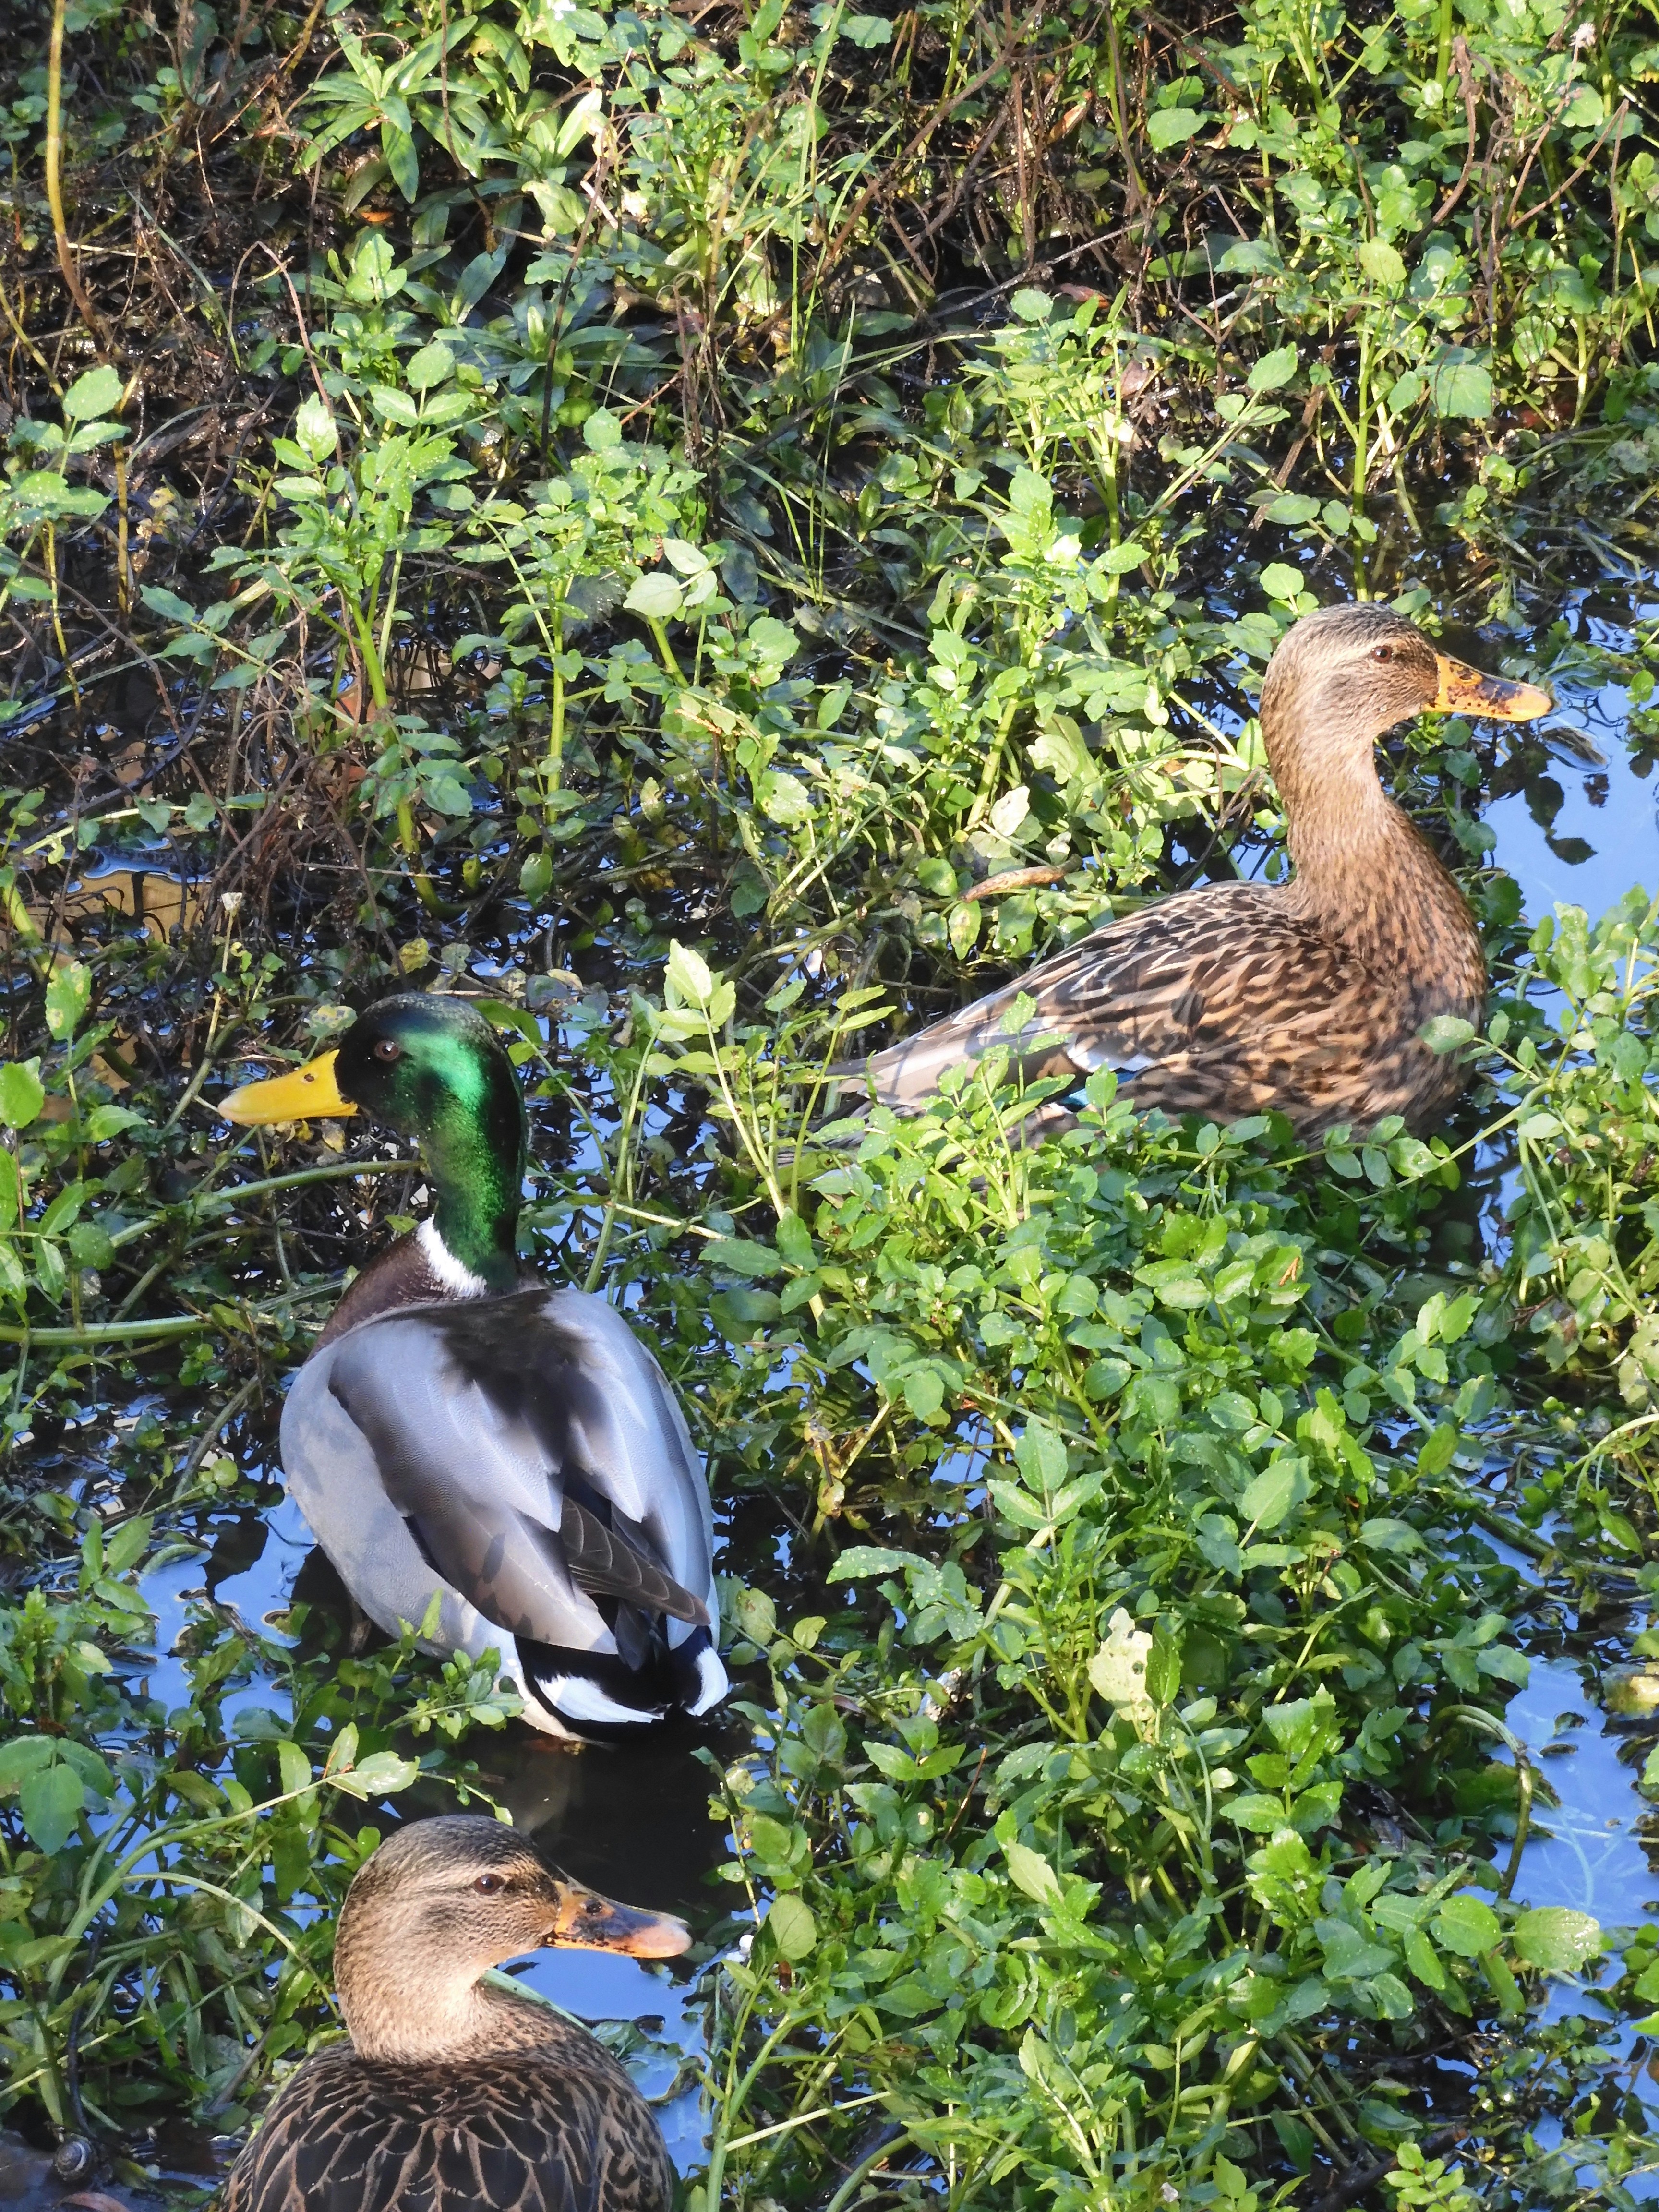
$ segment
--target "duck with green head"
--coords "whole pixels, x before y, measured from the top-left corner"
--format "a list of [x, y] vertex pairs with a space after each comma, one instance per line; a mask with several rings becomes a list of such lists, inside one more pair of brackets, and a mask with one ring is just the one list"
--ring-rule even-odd
[[679, 1407], [656, 1360], [605, 1300], [525, 1274], [515, 1249], [528, 1132], [515, 1072], [497, 1036], [476, 1010], [456, 998], [400, 994], [361, 1015], [334, 1050], [285, 1075], [240, 1087], [220, 1103], [225, 1118], [244, 1126], [362, 1113], [419, 1143], [435, 1201], [430, 1216], [367, 1267], [349, 1288], [289, 1391], [280, 1430], [283, 1473], [307, 1521], [360, 1605], [387, 1632], [424, 1623], [434, 1596], [440, 1607], [434, 1649], [476, 1656], [495, 1648], [532, 1723], [558, 1736], [626, 1732], [672, 1712], [706, 1713], [728, 1686], [717, 1654], [709, 1495]]

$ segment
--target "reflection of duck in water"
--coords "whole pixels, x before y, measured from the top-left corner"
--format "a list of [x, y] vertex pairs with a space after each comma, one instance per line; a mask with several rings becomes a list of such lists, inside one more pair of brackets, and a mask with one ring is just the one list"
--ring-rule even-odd
[[[1419, 1032], [1438, 1015], [1480, 1023], [1487, 981], [1479, 934], [1459, 887], [1402, 811], [1381, 789], [1373, 745], [1390, 728], [1424, 710], [1522, 721], [1547, 713], [1553, 702], [1539, 689], [1486, 675], [1437, 653], [1416, 626], [1382, 605], [1327, 608], [1299, 620], [1279, 642], [1264, 678], [1259, 716], [1266, 752], [1285, 810], [1294, 880], [1281, 885], [1234, 882], [1188, 890], [1101, 927], [1017, 981], [843, 1073], [887, 1106], [915, 1109], [932, 1096], [945, 1070], [1004, 1046], [1027, 1078], [1117, 1070], [1137, 1106], [1225, 1122], [1271, 1108], [1285, 1112], [1304, 1136], [1342, 1121], [1365, 1127], [1394, 1113], [1421, 1130], [1449, 1108], [1466, 1079], [1456, 1056], [1435, 1053]], [[1022, 992], [1036, 1002], [1032, 1019], [1012, 1037], [1000, 1025]]]
[[511, 1060], [486, 1020], [459, 1000], [410, 994], [385, 1000], [358, 1018], [334, 1051], [287, 1075], [243, 1087], [220, 1103], [228, 1119], [247, 1125], [363, 1112], [420, 1142], [436, 1200], [432, 1217], [381, 1255], [350, 1285], [289, 1392], [281, 1426], [284, 1474], [309, 1524], [360, 1605], [388, 1632], [422, 1623], [438, 1598], [437, 1648], [478, 1655], [495, 1647], [533, 1724], [558, 1735], [648, 1723], [675, 1709], [702, 1714], [724, 1696], [727, 1680], [716, 1652], [710, 1503], [682, 1415], [658, 1363], [604, 1299], [522, 1276], [514, 1248], [526, 1146], [525, 1111]]
[[410, 1824], [382, 1844], [355, 1876], [340, 1916], [334, 1959], [339, 2002], [351, 2039], [306, 2060], [280, 2094], [227, 2185], [224, 2212], [670, 2212], [673, 2172], [654, 2117], [621, 2067], [587, 2033], [544, 2005], [482, 1983], [486, 1970], [543, 1945], [614, 1950], [654, 1960], [680, 1954], [690, 1940], [679, 1921], [620, 1906], [554, 1875], [512, 1830], [486, 1817], [455, 1815]]

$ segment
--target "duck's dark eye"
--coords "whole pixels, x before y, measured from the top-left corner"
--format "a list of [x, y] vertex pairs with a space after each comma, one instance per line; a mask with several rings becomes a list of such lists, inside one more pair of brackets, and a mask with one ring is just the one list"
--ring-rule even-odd
[[[484, 1873], [477, 1877], [473, 1887], [478, 1893], [488, 1895], [498, 1894], [507, 1887], [506, 1878], [496, 1873]], [[398, 1049], [394, 1046], [392, 1049], [394, 1053]]]
[[1391, 661], [1395, 657], [1395, 647], [1390, 644], [1383, 643], [1378, 645], [1372, 649], [1371, 658], [1376, 661], [1386, 663]]
[[387, 1064], [394, 1063], [403, 1056], [403, 1048], [392, 1039], [381, 1039], [375, 1042], [371, 1048], [372, 1056], [380, 1062]]

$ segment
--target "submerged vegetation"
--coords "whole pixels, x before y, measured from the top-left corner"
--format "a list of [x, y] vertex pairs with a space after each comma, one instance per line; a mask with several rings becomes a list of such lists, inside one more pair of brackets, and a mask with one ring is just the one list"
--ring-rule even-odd
[[[1208, 8], [655, 4], [32, 1], [9, 41], [0, 385], [6, 1035], [1, 1073], [0, 2110], [40, 2142], [77, 2132], [185, 2203], [334, 2015], [327, 1996], [332, 1911], [388, 1817], [495, 1795], [515, 1724], [489, 1673], [363, 1643], [318, 1580], [256, 1621], [219, 1596], [266, 1543], [280, 1386], [355, 1265], [419, 1209], [418, 1174], [351, 1124], [239, 1144], [212, 1108], [244, 1067], [306, 1057], [389, 988], [465, 989], [509, 1037], [538, 1139], [521, 1237], [542, 1267], [623, 1303], [683, 1394], [722, 1521], [734, 1705], [700, 1754], [731, 1844], [702, 1899], [705, 2153], [690, 2206], [1216, 2207], [1620, 2203], [1659, 2155], [1634, 2084], [1659, 2033], [1659, 1929], [1528, 1899], [1522, 1854], [1553, 1793], [1504, 1712], [1570, 1615], [1659, 1656], [1659, 1172], [1654, 880], [1528, 912], [1485, 811], [1517, 787], [1566, 866], [1546, 739], [1449, 721], [1407, 732], [1384, 772], [1461, 872], [1495, 979], [1465, 1102], [1440, 1135], [1166, 1123], [1097, 1076], [1075, 1128], [1034, 1150], [1017, 1133], [1030, 1102], [993, 1058], [921, 1117], [835, 1127], [829, 1067], [1168, 887], [1284, 866], [1251, 705], [1267, 654], [1298, 611], [1379, 597], [1579, 711], [1619, 686], [1639, 776], [1651, 769], [1659, 618], [1641, 596], [1659, 453], [1659, 12], [1545, 0], [1252, 0]], [[1623, 619], [1584, 611], [1610, 575]]]

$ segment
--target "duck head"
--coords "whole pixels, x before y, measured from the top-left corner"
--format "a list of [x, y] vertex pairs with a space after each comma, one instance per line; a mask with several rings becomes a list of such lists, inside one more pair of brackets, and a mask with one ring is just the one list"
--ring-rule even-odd
[[516, 1832], [487, 1817], [452, 1815], [412, 1822], [384, 1841], [356, 1875], [342, 1909], [336, 1942], [335, 1975], [342, 2010], [358, 2055], [371, 2059], [408, 2062], [459, 2056], [492, 2040], [491, 2010], [502, 2002], [477, 1986], [487, 1970], [533, 1949], [550, 1947], [611, 1950], [647, 1960], [675, 1957], [688, 1948], [691, 1937], [681, 1920], [616, 1904], [553, 1871]]
[[244, 1127], [360, 1113], [419, 1143], [434, 1193], [433, 1223], [447, 1255], [490, 1290], [510, 1290], [518, 1282], [515, 1242], [527, 1147], [526, 1115], [514, 1066], [494, 1029], [470, 1004], [453, 997], [406, 994], [383, 1000], [358, 1018], [334, 1049], [285, 1075], [242, 1086], [218, 1103], [222, 1115]]
[[1551, 710], [1550, 696], [1534, 686], [1488, 675], [1443, 654], [1412, 622], [1383, 605], [1358, 604], [1322, 609], [1299, 619], [1282, 638], [1269, 661], [1261, 696], [1261, 724], [1270, 764], [1287, 805], [1357, 786], [1376, 787], [1372, 748], [1387, 730], [1423, 712], [1459, 713], [1478, 719], [1530, 720]]

